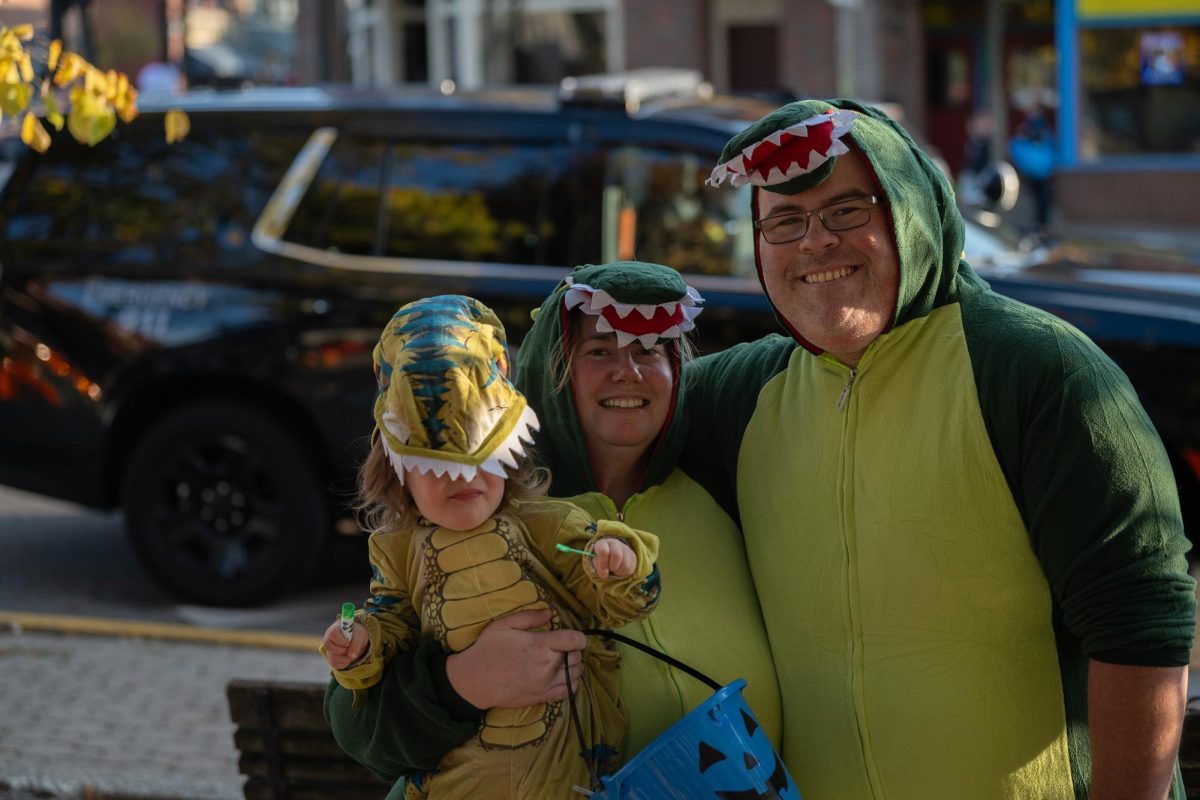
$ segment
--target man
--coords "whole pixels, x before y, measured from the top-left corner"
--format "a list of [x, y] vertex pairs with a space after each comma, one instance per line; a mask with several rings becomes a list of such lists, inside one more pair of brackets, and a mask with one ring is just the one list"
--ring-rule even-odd
[[947, 180], [903, 130], [877, 110], [845, 102], [802, 101], [780, 108], [730, 141], [709, 183], [751, 183], [759, 279], [790, 337], [774, 336], [699, 360], [688, 376], [694, 438], [686, 468], [718, 477], [733, 491], [784, 697], [784, 759], [806, 798], [1155, 798], [1183, 796], [1175, 760], [1184, 709], [1196, 605], [1173, 478], [1164, 450], [1123, 373], [1082, 334], [1056, 318], [993, 293], [961, 257], [964, 227]]

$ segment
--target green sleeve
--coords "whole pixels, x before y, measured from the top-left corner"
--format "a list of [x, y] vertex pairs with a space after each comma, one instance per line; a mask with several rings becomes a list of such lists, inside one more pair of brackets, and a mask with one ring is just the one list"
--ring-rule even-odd
[[1187, 665], [1193, 640], [1196, 613], [1194, 583], [1187, 570], [1185, 538], [1173, 474], [1165, 450], [1126, 376], [1085, 336], [1056, 317], [987, 292], [965, 296], [963, 315], [985, 425], [1052, 591], [1059, 623], [1078, 640], [1085, 656], [1110, 663], [1170, 666]]
[[744, 432], [756, 407], [760, 391], [767, 382], [786, 368], [792, 353], [798, 346], [794, 340], [777, 334], [772, 334], [754, 342], [745, 343], [699, 359], [687, 365], [684, 375], [684, 388], [689, 420], [688, 437], [678, 466], [703, 487], [740, 526], [736, 500], [738, 459]]
[[411, 774], [435, 769], [444, 754], [467, 740], [478, 728], [483, 712], [463, 700], [451, 686], [446, 676], [445, 665], [447, 654], [435, 640], [425, 638], [411, 649], [398, 651], [385, 667], [378, 683], [360, 694], [361, 698], [355, 708], [354, 692], [331, 680], [326, 690], [324, 712], [339, 746], [349, 755], [386, 780], [395, 781]]

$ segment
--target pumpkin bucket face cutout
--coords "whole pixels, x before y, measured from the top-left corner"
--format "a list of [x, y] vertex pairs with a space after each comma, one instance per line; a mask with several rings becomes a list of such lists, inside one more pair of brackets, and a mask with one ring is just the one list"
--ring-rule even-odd
[[612, 800], [801, 800], [801, 796], [792, 778], [742, 696], [745, 680], [739, 679], [722, 688], [659, 736], [616, 773], [601, 778], [602, 789], [591, 797]]

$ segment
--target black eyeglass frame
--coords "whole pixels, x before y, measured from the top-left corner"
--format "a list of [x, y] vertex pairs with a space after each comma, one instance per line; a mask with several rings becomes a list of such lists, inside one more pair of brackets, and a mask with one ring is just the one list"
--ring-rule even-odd
[[[811, 228], [809, 217], [816, 216], [827, 231], [838, 232], [853, 229], [864, 226], [871, 221], [871, 209], [882, 204], [879, 198], [873, 195], [858, 195], [843, 199], [821, 208], [810, 211], [790, 211], [754, 220], [752, 224], [756, 230], [762, 233], [764, 240], [771, 244], [783, 244], [801, 240], [805, 237]], [[847, 226], [839, 227], [831, 227], [823, 213], [844, 204], [858, 200], [868, 200], [865, 220]], [[776, 241], [772, 241], [763, 227], [763, 223], [784, 217], [800, 217], [804, 219], [804, 226], [802, 232], [796, 236]]]

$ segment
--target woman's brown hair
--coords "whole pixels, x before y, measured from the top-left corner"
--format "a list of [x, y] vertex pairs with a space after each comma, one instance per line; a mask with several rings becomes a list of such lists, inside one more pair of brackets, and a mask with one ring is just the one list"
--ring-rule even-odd
[[[551, 347], [547, 369], [553, 381], [552, 385], [555, 393], [561, 393], [570, 383], [573, 355], [572, 348], [568, 350], [568, 342], [576, 341], [579, 337], [579, 332], [583, 313], [576, 308], [566, 312], [567, 320], [567, 330], [555, 340]], [[695, 355], [694, 347], [690, 339], [685, 335], [667, 343], [667, 352], [678, 365], [680, 370], [694, 359]], [[676, 381], [681, 378], [677, 374]]]

